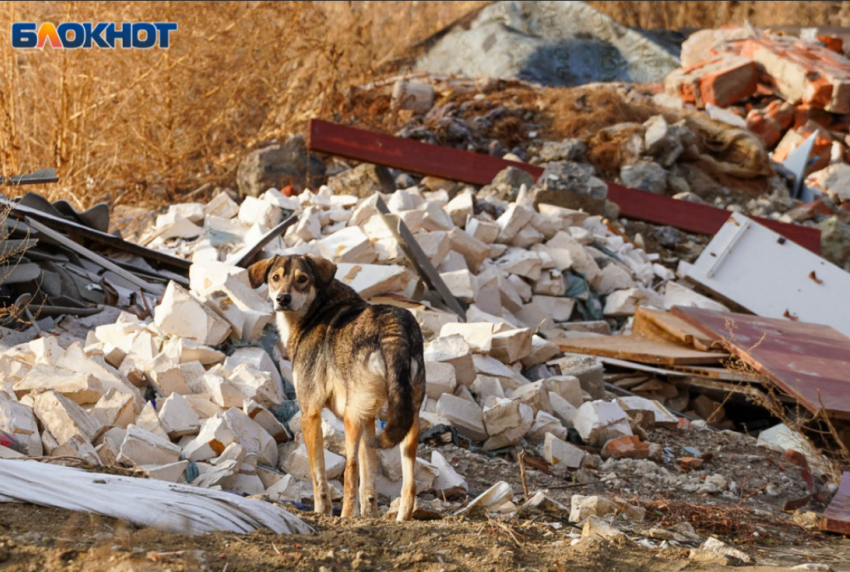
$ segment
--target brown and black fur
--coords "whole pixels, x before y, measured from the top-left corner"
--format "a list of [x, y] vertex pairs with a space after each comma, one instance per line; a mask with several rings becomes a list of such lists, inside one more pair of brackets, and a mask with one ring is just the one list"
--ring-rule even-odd
[[[418, 413], [425, 394], [425, 372], [421, 331], [411, 313], [399, 307], [367, 304], [353, 289], [333, 278], [337, 267], [330, 261], [317, 256], [276, 256], [259, 262], [248, 268], [253, 288], [267, 282], [275, 309], [282, 342], [292, 361], [294, 383], [302, 412], [302, 429], [311, 467], [316, 512], [331, 514], [330, 491], [325, 472], [320, 411], [326, 406], [344, 421], [346, 437], [346, 460], [342, 517], [355, 516], [355, 497], [359, 482], [361, 516], [378, 516], [375, 483], [377, 464], [375, 447], [388, 448], [401, 443], [403, 486], [398, 520], [410, 520], [416, 494], [413, 474], [419, 435]], [[384, 431], [375, 438], [375, 417], [386, 402], [387, 422]]]

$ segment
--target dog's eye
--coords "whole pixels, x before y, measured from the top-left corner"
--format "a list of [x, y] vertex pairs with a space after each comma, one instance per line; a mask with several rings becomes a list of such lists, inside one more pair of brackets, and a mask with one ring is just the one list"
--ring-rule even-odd
[[308, 280], [306, 276], [305, 275], [301, 275], [297, 280], [298, 283], [301, 284], [305, 284], [307, 281]]
[[280, 275], [277, 275], [277, 274], [273, 276], [272, 280], [276, 282], [279, 281], [280, 277]]

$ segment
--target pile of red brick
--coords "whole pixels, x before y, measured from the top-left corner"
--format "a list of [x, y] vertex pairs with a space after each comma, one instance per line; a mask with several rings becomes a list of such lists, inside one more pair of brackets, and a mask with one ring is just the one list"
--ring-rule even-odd
[[821, 169], [832, 163], [848, 161], [850, 98], [850, 60], [843, 53], [842, 41], [837, 38], [825, 37], [810, 41], [765, 32], [759, 37], [747, 37], [740, 29], [699, 31], [704, 37], [695, 37], [690, 46], [683, 46], [683, 67], [669, 74], [665, 81], [665, 91], [699, 108], [711, 105], [725, 108], [745, 119], [748, 128], [760, 136], [767, 147], [774, 149], [773, 160], [781, 162], [802, 140], [815, 133], [816, 139], [808, 174]]

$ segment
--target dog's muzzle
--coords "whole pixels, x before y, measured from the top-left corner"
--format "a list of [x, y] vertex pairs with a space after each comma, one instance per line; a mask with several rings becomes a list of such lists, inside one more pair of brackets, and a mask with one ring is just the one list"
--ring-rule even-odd
[[276, 298], [279, 311], [280, 310], [286, 310], [288, 306], [292, 300], [292, 296], [288, 294], [281, 294]]

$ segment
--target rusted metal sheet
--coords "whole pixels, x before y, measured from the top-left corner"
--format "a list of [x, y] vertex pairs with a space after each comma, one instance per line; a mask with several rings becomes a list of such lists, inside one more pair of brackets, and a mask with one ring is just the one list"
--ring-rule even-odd
[[[489, 184], [498, 172], [510, 166], [519, 168], [538, 178], [543, 172], [542, 167], [504, 160], [496, 157], [434, 145], [314, 119], [310, 121], [308, 146], [311, 150], [415, 173], [481, 185]], [[720, 229], [729, 217], [728, 211], [707, 205], [678, 200], [606, 181], [608, 188], [608, 199], [618, 204], [622, 216], [675, 227], [689, 232], [713, 235]], [[814, 228], [757, 218], [759, 222], [819, 255], [821, 247], [820, 231]]]
[[850, 534], [850, 473], [844, 471], [840, 485], [828, 507], [821, 517], [820, 526], [821, 530], [846, 534]]
[[741, 314], [714, 311], [691, 307], [675, 306], [672, 311], [719, 341], [732, 353], [751, 366], [813, 413], [823, 408], [832, 417], [850, 420], [850, 338], [828, 326]]

